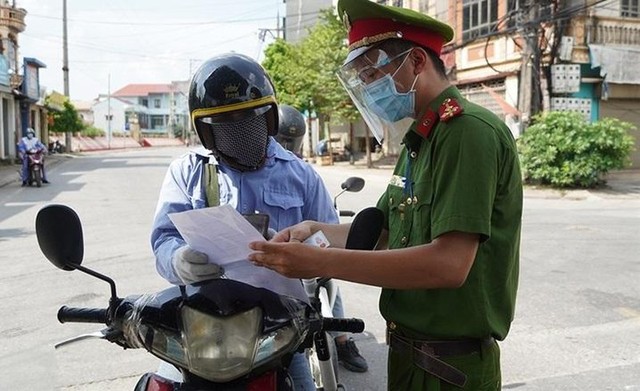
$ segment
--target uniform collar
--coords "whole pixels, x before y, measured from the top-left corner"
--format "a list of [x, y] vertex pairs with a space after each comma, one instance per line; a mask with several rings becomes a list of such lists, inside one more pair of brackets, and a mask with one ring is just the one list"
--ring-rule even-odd
[[[457, 103], [463, 100], [462, 96], [455, 86], [450, 86], [444, 90], [423, 109], [418, 117], [409, 129], [416, 133], [424, 139], [428, 138], [438, 122], [447, 120], [451, 117], [460, 113], [463, 109]], [[456, 102], [452, 107], [450, 102]], [[449, 108], [455, 111], [448, 111]]]

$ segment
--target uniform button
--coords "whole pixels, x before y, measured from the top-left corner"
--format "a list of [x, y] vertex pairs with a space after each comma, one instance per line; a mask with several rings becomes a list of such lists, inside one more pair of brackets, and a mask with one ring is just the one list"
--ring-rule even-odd
[[405, 236], [404, 235], [401, 239], [401, 243], [404, 244], [408, 243], [407, 242], [407, 237]]
[[410, 157], [415, 159], [417, 155], [418, 154], [414, 151], [413, 150], [410, 154]]
[[408, 197], [406, 203], [409, 205], [411, 205], [413, 201], [414, 200], [410, 197]]
[[396, 324], [393, 322], [389, 322], [388, 326], [390, 330], [395, 330], [396, 328]]

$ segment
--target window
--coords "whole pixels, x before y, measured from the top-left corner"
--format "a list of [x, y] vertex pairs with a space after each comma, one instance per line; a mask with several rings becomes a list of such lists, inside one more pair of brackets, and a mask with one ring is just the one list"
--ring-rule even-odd
[[154, 99], [154, 107], [157, 108], [161, 108], [161, 100], [159, 99]]
[[488, 35], [492, 31], [497, 21], [498, 4], [498, 0], [463, 0], [463, 39], [466, 40]]
[[403, 7], [403, 0], [394, 0], [392, 3], [393, 6], [398, 7]]
[[144, 98], [142, 99], [141, 100], [141, 105], [145, 107], [148, 107], [148, 99]]
[[621, 17], [627, 17], [640, 18], [640, 0], [621, 0]]
[[161, 129], [165, 127], [164, 118], [161, 116], [153, 116], [152, 119], [152, 129]]
[[[530, 19], [529, 10], [533, 7], [527, 7], [526, 0], [508, 0], [507, 6], [506, 23], [501, 23], [500, 27], [505, 26], [508, 28], [512, 28], [517, 26], [518, 22], [521, 24]], [[547, 20], [552, 19], [554, 6], [554, 2], [549, 0], [537, 0], [538, 9], [537, 10], [539, 20]]]

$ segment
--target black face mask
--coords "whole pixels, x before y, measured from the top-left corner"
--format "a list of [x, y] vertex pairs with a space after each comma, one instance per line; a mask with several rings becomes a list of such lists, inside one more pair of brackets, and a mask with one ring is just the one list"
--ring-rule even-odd
[[232, 167], [241, 171], [254, 171], [262, 167], [265, 161], [267, 148], [269, 139], [266, 115], [263, 113], [258, 115], [232, 122], [216, 122], [210, 124], [213, 133], [214, 147], [212, 150], [215, 157], [221, 160]]

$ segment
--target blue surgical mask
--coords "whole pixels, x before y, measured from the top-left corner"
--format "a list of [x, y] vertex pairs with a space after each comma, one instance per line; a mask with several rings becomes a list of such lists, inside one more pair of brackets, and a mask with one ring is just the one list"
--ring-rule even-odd
[[419, 75], [416, 75], [410, 90], [404, 94], [397, 91], [396, 84], [393, 78], [404, 63], [404, 60], [393, 75], [387, 74], [381, 78], [365, 86], [365, 92], [364, 96], [366, 105], [376, 114], [383, 119], [392, 123], [414, 115], [415, 111], [415, 84]]

